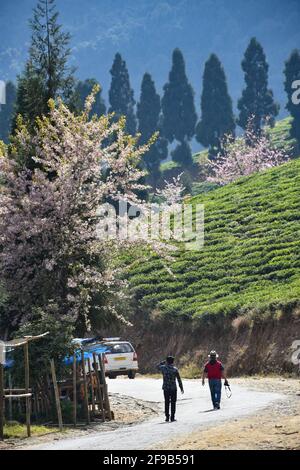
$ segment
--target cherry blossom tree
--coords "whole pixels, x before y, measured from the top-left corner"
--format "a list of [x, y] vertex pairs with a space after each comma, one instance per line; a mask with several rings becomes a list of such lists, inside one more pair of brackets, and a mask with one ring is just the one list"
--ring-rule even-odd
[[[136, 191], [144, 188], [140, 183], [143, 172], [139, 170], [138, 163], [142, 154], [148, 150], [151, 143], [141, 146], [137, 145], [138, 137], [127, 136], [124, 131], [125, 121], [112, 122], [112, 116], [88, 118], [97, 90], [87, 99], [84, 111], [77, 117], [60, 101], [56, 104], [51, 100], [49, 116], [38, 119], [34, 134], [19, 120], [13, 144], [8, 150], [1, 146], [0, 155], [0, 260], [1, 276], [9, 297], [7, 312], [12, 329], [33, 318], [37, 311], [55, 312], [62, 318], [68, 318], [82, 333], [90, 326], [103, 325], [115, 318], [121, 318], [115, 306], [119, 288], [114, 271], [108, 262], [113, 248], [113, 242], [99, 239], [96, 234], [99, 221], [97, 214], [99, 205], [108, 200], [116, 200], [122, 197], [131, 202], [137, 202]], [[36, 163], [36, 169], [28, 170], [23, 163], [29, 155]]]
[[183, 199], [183, 194], [185, 189], [181, 181], [183, 173], [180, 173], [177, 177], [173, 177], [170, 182], [165, 180], [165, 186], [161, 189], [156, 189], [156, 194], [163, 199], [164, 204], [168, 206], [172, 206], [174, 204], [180, 203]]
[[253, 130], [251, 119], [250, 118], [243, 137], [233, 141], [231, 136], [225, 138], [223, 142], [222, 151], [213, 162], [212, 160], [209, 165], [213, 175], [208, 177], [207, 180], [213, 182], [223, 185], [230, 183], [243, 176], [247, 175], [280, 165], [288, 160], [289, 158], [282, 149], [276, 148], [272, 143], [264, 130], [258, 135]]

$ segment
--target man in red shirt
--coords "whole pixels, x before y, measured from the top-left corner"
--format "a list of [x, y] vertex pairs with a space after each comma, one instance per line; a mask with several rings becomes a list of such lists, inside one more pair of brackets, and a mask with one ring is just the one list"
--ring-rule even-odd
[[222, 383], [221, 379], [223, 378], [225, 380], [224, 385], [229, 386], [227, 379], [225, 375], [224, 368], [221, 362], [217, 360], [218, 355], [215, 351], [211, 351], [209, 355], [209, 361], [205, 365], [203, 372], [202, 379], [202, 385], [205, 386], [205, 378], [208, 378], [212, 401], [214, 409], [220, 409], [221, 393]]

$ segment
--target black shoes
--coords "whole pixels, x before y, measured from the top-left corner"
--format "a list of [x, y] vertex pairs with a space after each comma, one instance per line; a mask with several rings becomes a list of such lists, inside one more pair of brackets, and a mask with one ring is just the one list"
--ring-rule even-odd
[[174, 422], [178, 421], [174, 418], [176, 417], [171, 417], [171, 421], [168, 416], [167, 418], [166, 416], [165, 422], [170, 422], [168, 421]]
[[165, 422], [169, 422], [169, 417], [166, 417]]

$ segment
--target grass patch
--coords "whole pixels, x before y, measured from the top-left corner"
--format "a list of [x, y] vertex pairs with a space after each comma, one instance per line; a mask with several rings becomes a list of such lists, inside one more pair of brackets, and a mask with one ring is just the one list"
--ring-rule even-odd
[[[14, 422], [15, 423], [9, 423], [4, 425], [4, 436], [7, 440], [7, 438], [11, 438], [22, 439], [27, 437], [27, 430], [26, 425]], [[31, 428], [31, 435], [34, 436], [39, 436], [47, 434], [54, 433], [59, 431], [59, 429], [54, 427], [50, 427], [39, 425], [32, 425]]]
[[189, 363], [179, 368], [181, 377], [185, 379], [199, 379], [202, 375], [202, 371], [199, 366], [199, 365], [191, 363]]
[[180, 168], [180, 165], [177, 163], [171, 160], [170, 161], [162, 163], [160, 166], [160, 169], [161, 173], [164, 173], [171, 170], [178, 168]]
[[290, 134], [291, 124], [292, 118], [288, 117], [276, 122], [273, 128], [268, 128], [268, 132], [270, 136], [271, 140], [276, 147], [281, 148], [289, 155], [293, 155], [296, 144], [295, 140], [291, 139]]
[[203, 164], [207, 163], [208, 159], [208, 150], [206, 149], [204, 150], [203, 150], [194, 154], [193, 154], [192, 158], [193, 158], [194, 163]]

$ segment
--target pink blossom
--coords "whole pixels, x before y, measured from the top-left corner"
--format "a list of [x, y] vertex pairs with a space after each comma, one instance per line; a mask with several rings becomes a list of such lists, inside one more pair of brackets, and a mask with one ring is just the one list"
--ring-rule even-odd
[[269, 168], [274, 167], [286, 162], [289, 158], [284, 151], [274, 146], [264, 130], [258, 136], [252, 129], [251, 121], [250, 119], [244, 137], [232, 141], [231, 136], [224, 139], [222, 153], [218, 153], [217, 159], [209, 163], [214, 176], [207, 177], [208, 181], [215, 182], [222, 185], [230, 183], [243, 176], [246, 176]]

